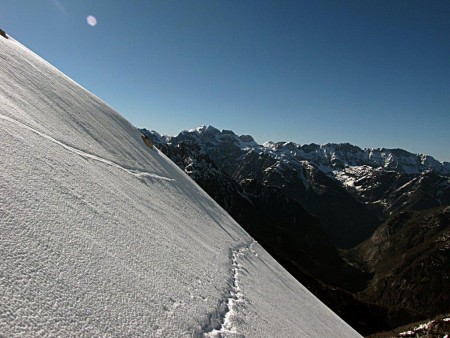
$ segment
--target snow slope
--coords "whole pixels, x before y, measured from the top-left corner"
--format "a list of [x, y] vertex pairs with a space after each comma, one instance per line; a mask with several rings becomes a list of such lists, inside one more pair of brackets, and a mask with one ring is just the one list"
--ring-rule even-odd
[[156, 149], [151, 150], [144, 145], [138, 130], [107, 105], [13, 39], [0, 39], [0, 336], [54, 336], [77, 337], [89, 336], [130, 337], [142, 336], [161, 337], [276, 337], [358, 337], [357, 333], [318, 300], [282, 268], [259, 245], [186, 175]]

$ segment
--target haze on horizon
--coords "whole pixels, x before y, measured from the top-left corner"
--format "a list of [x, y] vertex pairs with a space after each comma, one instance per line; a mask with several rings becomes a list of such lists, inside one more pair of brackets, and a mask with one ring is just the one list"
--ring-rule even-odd
[[223, 1], [71, 1], [67, 0], [23, 1], [4, 0], [0, 4], [0, 27], [15, 38], [108, 103], [136, 126], [155, 130], [163, 134], [175, 135], [184, 130], [203, 124], [232, 130], [239, 134], [250, 134], [260, 143], [268, 140], [307, 143], [348, 142], [361, 147], [402, 148], [414, 153], [426, 153], [442, 161], [450, 161], [450, 10], [450, 1], [378, 1], [374, 2], [290, 1], [227, 2]]

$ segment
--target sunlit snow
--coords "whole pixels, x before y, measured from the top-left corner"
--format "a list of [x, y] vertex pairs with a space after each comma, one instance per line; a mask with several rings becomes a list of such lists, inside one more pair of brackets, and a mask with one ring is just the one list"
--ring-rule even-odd
[[139, 131], [110, 107], [13, 39], [0, 39], [0, 258], [0, 336], [119, 337], [239, 337], [355, 337], [360, 336], [293, 278], [221, 208], [186, 175], [156, 149], [149, 149], [142, 140]]

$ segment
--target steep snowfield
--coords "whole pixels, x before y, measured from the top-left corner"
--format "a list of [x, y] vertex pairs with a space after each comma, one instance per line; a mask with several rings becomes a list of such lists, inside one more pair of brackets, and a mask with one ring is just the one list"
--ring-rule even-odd
[[223, 336], [228, 337], [349, 337], [360, 336], [319, 301], [274, 261], [259, 245], [189, 178], [162, 154], [145, 146], [138, 130], [107, 105], [14, 40], [0, 37], [0, 336], [60, 336], [71, 337], [96, 336], [134, 337], [138, 336], [181, 337]]

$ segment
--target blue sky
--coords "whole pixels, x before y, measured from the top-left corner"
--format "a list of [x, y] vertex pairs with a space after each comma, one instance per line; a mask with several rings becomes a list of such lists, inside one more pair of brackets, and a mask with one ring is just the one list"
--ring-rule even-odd
[[[280, 1], [208, 0], [200, 1], [76, 0], [0, 0], [0, 27], [8, 33], [115, 108], [135, 125], [172, 135], [202, 124], [210, 124], [220, 129], [230, 129], [239, 134], [252, 134], [259, 143], [267, 140], [303, 143], [349, 142], [362, 147], [399, 147], [415, 153], [426, 153], [450, 162], [450, 1], [364, 1]], [[97, 17], [97, 26], [89, 26], [86, 21], [88, 14]]]

